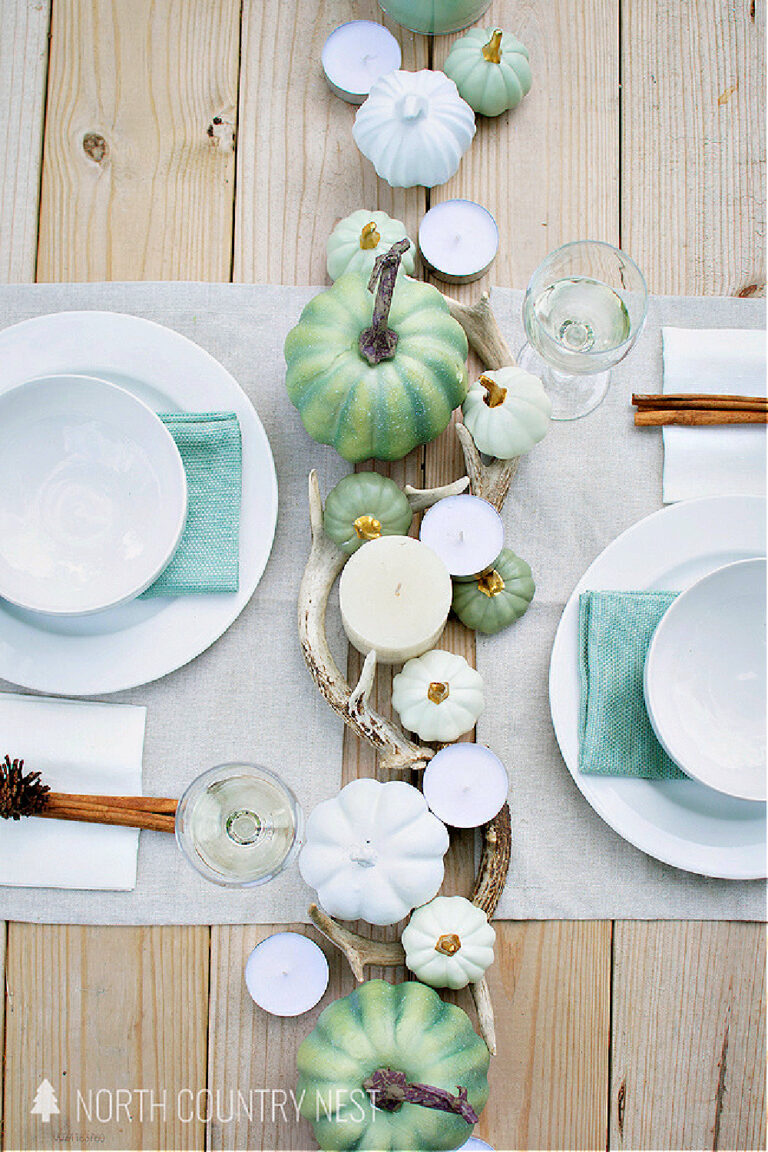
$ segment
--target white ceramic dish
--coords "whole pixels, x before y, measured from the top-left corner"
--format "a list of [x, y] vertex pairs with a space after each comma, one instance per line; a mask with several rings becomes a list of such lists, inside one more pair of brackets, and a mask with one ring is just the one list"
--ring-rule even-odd
[[177, 446], [165, 426], [146, 404], [124, 389], [95, 378], [70, 374], [38, 378], [0, 394], [0, 454], [5, 479], [0, 487], [0, 596], [25, 609], [54, 614], [86, 614], [117, 606], [142, 593], [166, 567], [178, 544], [186, 521], [187, 498], [186, 476]]
[[692, 585], [672, 603], [657, 627], [646, 656], [644, 682], [646, 707], [656, 736], [671, 758], [691, 777], [716, 790], [747, 800], [766, 800], [766, 559], [753, 559], [724, 566]]
[[682, 869], [704, 875], [727, 878], [757, 878], [766, 876], [766, 805], [724, 795], [693, 780], [658, 781], [584, 775], [578, 771], [579, 696], [578, 638], [578, 597], [584, 590], [683, 590], [702, 577], [728, 563], [766, 555], [766, 501], [760, 497], [730, 496], [682, 502], [665, 508], [640, 521], [612, 542], [587, 570], [565, 606], [552, 651], [549, 686], [553, 724], [562, 754], [577, 786], [595, 811], [621, 836], [651, 856]]
[[241, 425], [243, 490], [240, 537], [240, 588], [236, 594], [137, 599], [113, 609], [85, 617], [60, 617], [30, 613], [0, 599], [0, 676], [18, 685], [48, 693], [86, 696], [118, 691], [152, 681], [189, 662], [212, 644], [234, 621], [253, 594], [269, 557], [277, 518], [277, 488], [273, 460], [265, 432], [249, 399], [225, 368], [199, 346], [174, 331], [135, 316], [87, 311], [62, 313], [35, 318], [0, 331], [0, 394], [34, 376], [70, 373], [93, 375], [121, 386], [159, 412], [234, 410]]

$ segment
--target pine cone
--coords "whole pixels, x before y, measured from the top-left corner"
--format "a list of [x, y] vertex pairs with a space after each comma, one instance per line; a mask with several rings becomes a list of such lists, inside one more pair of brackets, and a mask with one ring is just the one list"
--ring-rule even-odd
[[18, 820], [23, 816], [32, 816], [42, 811], [46, 804], [49, 787], [41, 782], [40, 772], [23, 772], [24, 760], [12, 760], [6, 755], [4, 762], [0, 762], [0, 818]]

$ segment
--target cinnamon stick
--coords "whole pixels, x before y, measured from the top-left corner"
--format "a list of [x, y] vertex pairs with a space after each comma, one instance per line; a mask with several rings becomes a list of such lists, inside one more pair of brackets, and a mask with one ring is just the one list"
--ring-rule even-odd
[[768, 424], [768, 411], [756, 411], [733, 409], [692, 409], [657, 409], [639, 410], [635, 412], [634, 419], [635, 426], [658, 426], [671, 425], [694, 426], [748, 424]]
[[749, 411], [768, 412], [768, 397], [719, 394], [685, 394], [632, 394], [632, 404], [642, 410], [656, 409], [675, 410], [683, 409]]
[[48, 803], [71, 805], [99, 805], [117, 809], [125, 809], [150, 812], [175, 816], [178, 801], [174, 798], [143, 796], [123, 796], [48, 792]]
[[175, 819], [171, 815], [125, 808], [114, 808], [106, 805], [66, 803], [60, 801], [52, 804], [47, 804], [43, 810], [35, 814], [44, 818], [69, 820], [81, 822], [130, 827], [171, 833], [175, 832]]

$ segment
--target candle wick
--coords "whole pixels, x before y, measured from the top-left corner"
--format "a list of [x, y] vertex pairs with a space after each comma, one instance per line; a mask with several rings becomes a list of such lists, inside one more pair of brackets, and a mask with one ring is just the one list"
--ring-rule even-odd
[[461, 241], [461, 234], [455, 234], [453, 238], [453, 242], [454, 246], [458, 245]]
[[459, 543], [464, 543], [464, 530], [460, 528], [458, 535], [458, 539]]

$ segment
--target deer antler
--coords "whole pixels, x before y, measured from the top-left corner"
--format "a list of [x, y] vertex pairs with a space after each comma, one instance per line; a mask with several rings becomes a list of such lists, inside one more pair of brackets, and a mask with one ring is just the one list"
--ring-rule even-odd
[[[515, 360], [503, 335], [491, 307], [488, 293], [484, 292], [478, 301], [471, 305], [466, 305], [448, 296], [444, 296], [452, 315], [463, 327], [469, 343], [487, 370], [493, 371], [499, 368], [515, 364]], [[485, 499], [501, 511], [519, 462], [519, 457], [506, 460], [493, 459], [489, 463], [484, 462], [466, 426], [457, 422], [455, 428], [463, 453], [472, 493]]]
[[[358, 683], [353, 690], [335, 662], [326, 638], [325, 619], [330, 591], [348, 556], [325, 535], [323, 528], [323, 511], [317, 474], [314, 469], [309, 476], [309, 498], [312, 544], [299, 591], [298, 604], [299, 636], [305, 660], [319, 690], [328, 703], [357, 735], [371, 744], [382, 756], [382, 766], [389, 769], [422, 769], [435, 753], [435, 749], [412, 742], [392, 723], [373, 710], [368, 703], [375, 676], [376, 656], [374, 651], [366, 657]], [[463, 491], [470, 481], [464, 477], [452, 484], [429, 490], [406, 489], [406, 495], [414, 511], [426, 507], [446, 496]]]

